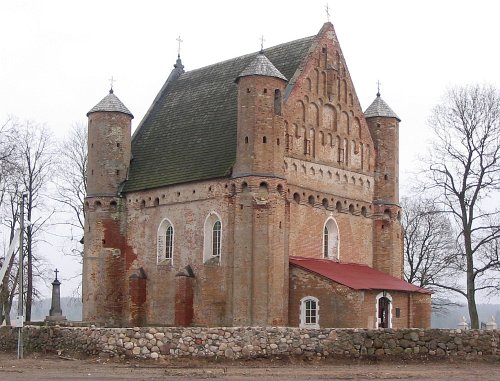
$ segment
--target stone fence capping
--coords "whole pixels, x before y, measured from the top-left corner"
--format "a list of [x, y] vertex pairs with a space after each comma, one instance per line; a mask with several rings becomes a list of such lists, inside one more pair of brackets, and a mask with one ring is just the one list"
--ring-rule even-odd
[[[304, 329], [285, 327], [230, 327], [208, 328], [190, 327], [184, 328], [170, 327], [98, 328], [90, 327], [24, 326], [24, 346], [26, 352], [46, 352], [77, 353], [88, 356], [116, 356], [124, 358], [136, 358], [163, 359], [181, 357], [215, 358], [226, 359], [253, 358], [279, 356], [291, 356], [309, 358], [385, 356], [408, 357], [435, 357], [462, 356], [470, 358], [500, 355], [499, 343], [500, 337], [500, 330], [420, 329], [381, 329], [377, 330], [357, 329]], [[17, 332], [15, 328], [7, 327], [0, 327], [0, 350], [15, 350], [17, 346]]]

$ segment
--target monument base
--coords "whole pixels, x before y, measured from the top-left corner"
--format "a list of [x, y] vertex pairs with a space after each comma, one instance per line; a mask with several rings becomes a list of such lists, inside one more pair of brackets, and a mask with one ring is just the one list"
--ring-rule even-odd
[[52, 322], [65, 321], [67, 320], [65, 316], [61, 315], [57, 316], [46, 316], [45, 320], [43, 321], [48, 322]]

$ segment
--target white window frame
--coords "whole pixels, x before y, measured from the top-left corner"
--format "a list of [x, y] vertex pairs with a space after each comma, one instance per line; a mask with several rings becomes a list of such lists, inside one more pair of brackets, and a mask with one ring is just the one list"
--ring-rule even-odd
[[[299, 328], [304, 328], [319, 329], [320, 327], [319, 322], [320, 316], [319, 312], [320, 308], [319, 303], [319, 299], [315, 297], [311, 296], [304, 296], [300, 301], [300, 313], [299, 320], [300, 318]], [[316, 308], [315, 323], [306, 323], [306, 305], [308, 301], [312, 301], [316, 303]]]
[[[214, 258], [218, 258], [218, 262], [220, 263], [222, 255], [222, 243], [223, 227], [222, 220], [219, 214], [215, 211], [211, 211], [205, 219], [204, 230], [203, 260], [204, 264]], [[213, 255], [214, 249], [214, 227], [217, 222], [221, 223], [220, 224], [220, 232], [218, 237], [219, 241], [218, 250], [218, 255]]]
[[393, 300], [391, 295], [387, 291], [379, 293], [376, 297], [375, 306], [376, 315], [375, 313], [375, 317], [376, 327], [378, 330], [380, 324], [379, 317], [379, 299], [383, 298], [384, 297], [388, 299], [389, 299], [390, 303], [389, 314], [389, 321], [388, 328], [392, 328], [392, 312]]
[[[164, 218], [160, 223], [157, 232], [157, 264], [165, 265], [166, 264], [173, 265], [174, 256], [175, 230], [174, 226], [168, 218]], [[169, 227], [173, 228], [172, 229], [171, 249], [170, 252], [171, 257], [167, 258], [166, 234]]]
[[[323, 226], [322, 233], [322, 257], [326, 259], [340, 260], [340, 233], [337, 222], [333, 217], [328, 217]], [[328, 246], [325, 245], [325, 229], [329, 230], [328, 231]], [[333, 248], [336, 242], [336, 248], [334, 251]], [[328, 248], [327, 253], [325, 253], [325, 248]]]

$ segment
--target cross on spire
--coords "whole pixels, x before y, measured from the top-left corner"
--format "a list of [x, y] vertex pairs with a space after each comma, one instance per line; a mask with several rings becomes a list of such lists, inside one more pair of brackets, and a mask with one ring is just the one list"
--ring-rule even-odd
[[184, 41], [181, 38], [181, 36], [177, 36], [179, 37], [175, 40], [178, 42], [178, 56], [180, 59], [180, 55], [181, 43]]
[[261, 46], [260, 53], [263, 53], [264, 51], [263, 47], [264, 45], [265, 40], [263, 34], [260, 39], [261, 43]]
[[112, 75], [110, 79], [109, 78], [110, 84], [110, 93], [113, 93], [113, 85], [115, 81], [116, 83], [116, 81], [113, 77]]
[[377, 84], [377, 97], [380, 97], [380, 87], [381, 83], [378, 79]]
[[330, 22], [330, 16], [329, 5], [327, 2], [325, 8], [327, 17], [327, 21]]
[[55, 280], [58, 280], [58, 274], [59, 270], [56, 268], [54, 272], [55, 272], [56, 276], [55, 275]]

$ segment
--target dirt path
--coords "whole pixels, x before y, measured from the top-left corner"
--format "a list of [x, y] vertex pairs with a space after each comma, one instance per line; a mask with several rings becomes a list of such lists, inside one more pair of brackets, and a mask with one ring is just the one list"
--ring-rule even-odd
[[410, 379], [414, 381], [426, 380], [471, 381], [500, 380], [500, 362], [476, 362], [454, 361], [423, 363], [382, 363], [372, 364], [344, 363], [336, 365], [332, 363], [312, 362], [277, 363], [271, 360], [215, 364], [211, 362], [195, 361], [148, 361], [144, 362], [136, 361], [120, 362], [103, 359], [65, 360], [53, 355], [42, 356], [38, 355], [30, 355], [19, 361], [14, 353], [0, 353], [0, 381], [32, 380], [36, 381], [55, 380], [132, 380], [136, 381], [147, 380], [189, 380], [206, 379], [226, 381], [258, 380], [263, 381], [290, 380], [395, 380]]

